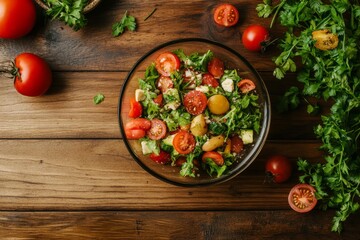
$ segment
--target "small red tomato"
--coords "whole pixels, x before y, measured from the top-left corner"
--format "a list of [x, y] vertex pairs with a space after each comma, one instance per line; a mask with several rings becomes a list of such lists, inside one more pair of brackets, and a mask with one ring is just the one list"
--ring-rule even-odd
[[207, 106], [207, 99], [206, 95], [202, 92], [196, 90], [192, 90], [184, 95], [183, 102], [186, 109], [188, 113], [193, 114], [191, 115], [196, 115], [200, 114], [205, 111], [205, 110]]
[[163, 102], [163, 96], [164, 95], [161, 94], [157, 95], [156, 99], [155, 97], [153, 101], [157, 104], [157, 105], [162, 106]]
[[36, 20], [36, 8], [34, 2], [31, 0], [0, 0], [0, 38], [13, 39], [19, 38], [24, 36], [28, 34], [33, 28], [35, 24]]
[[189, 131], [180, 130], [175, 136], [173, 140], [173, 145], [176, 151], [181, 154], [188, 154], [192, 152], [195, 148], [196, 142], [195, 136], [188, 132]]
[[267, 29], [260, 25], [252, 25], [248, 27], [247, 27], [243, 33], [242, 36], [242, 42], [245, 48], [251, 51], [260, 51], [262, 48], [262, 44], [267, 42], [268, 40], [269, 42], [269, 33]]
[[125, 129], [125, 134], [127, 139], [131, 140], [135, 140], [145, 137], [146, 133], [144, 130], [140, 129]]
[[165, 76], [161, 75], [156, 82], [157, 89], [158, 88], [162, 93], [166, 92], [169, 88], [173, 88], [173, 82], [170, 77]]
[[219, 82], [218, 81], [214, 76], [209, 73], [205, 73], [202, 77], [202, 85], [207, 85], [215, 88], [219, 86]]
[[150, 157], [150, 159], [157, 163], [162, 164], [166, 164], [170, 162], [171, 158], [170, 154], [162, 150], [160, 150], [160, 152], [157, 156], [155, 153], [151, 153], [149, 157]]
[[207, 161], [207, 159], [211, 159], [213, 161], [219, 166], [225, 165], [224, 164], [224, 160], [221, 154], [217, 152], [213, 151], [208, 151], [210, 152], [205, 152], [202, 157], [202, 160], [205, 164]]
[[157, 119], [152, 119], [151, 122], [151, 127], [147, 132], [148, 137], [153, 140], [159, 140], [165, 137], [165, 136], [167, 132], [166, 123], [165, 125], [164, 121]]
[[137, 118], [141, 116], [142, 112], [142, 105], [138, 102], [134, 99], [136, 98], [131, 98], [130, 101], [130, 110], [128, 116], [129, 114], [129, 117], [133, 118]]
[[224, 73], [224, 63], [219, 59], [215, 57], [211, 59], [208, 64], [208, 69], [209, 73], [210, 73], [216, 78], [220, 78]]
[[247, 93], [255, 89], [256, 87], [253, 81], [249, 79], [244, 79], [239, 82], [238, 83], [237, 85], [241, 92], [243, 93]]
[[146, 131], [150, 129], [151, 127], [151, 121], [147, 119], [143, 118], [134, 118], [136, 119], [131, 119], [125, 126], [125, 130], [129, 130], [140, 129]]
[[21, 94], [27, 96], [39, 96], [44, 94], [49, 88], [52, 82], [52, 73], [50, 68], [48, 64], [43, 59], [36, 55], [31, 53], [22, 53], [15, 58], [14, 63], [14, 68], [15, 73], [14, 86], [17, 91]]
[[291, 208], [295, 211], [301, 213], [305, 213], [310, 211], [316, 206], [317, 202], [317, 200], [315, 196], [315, 190], [311, 185], [307, 184], [296, 184], [291, 190], [288, 196], [288, 202]]
[[276, 183], [281, 183], [286, 181], [290, 178], [292, 171], [292, 167], [291, 163], [287, 157], [280, 155], [274, 155], [267, 160], [265, 168], [266, 170], [266, 174], [267, 180], [269, 180]]
[[180, 61], [179, 57], [175, 54], [170, 52], [164, 52], [157, 57], [155, 61], [155, 66], [157, 70], [161, 75], [166, 76], [170, 76], [173, 71], [179, 70], [180, 66]]
[[214, 12], [214, 21], [218, 24], [222, 26], [229, 27], [233, 26], [238, 22], [239, 18], [239, 13], [236, 7], [230, 4], [219, 4], [221, 5], [217, 6]]

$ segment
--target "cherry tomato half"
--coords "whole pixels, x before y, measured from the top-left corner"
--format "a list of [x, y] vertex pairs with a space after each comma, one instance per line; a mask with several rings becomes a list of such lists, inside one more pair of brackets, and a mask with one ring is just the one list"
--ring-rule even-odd
[[52, 82], [52, 73], [50, 68], [48, 64], [43, 59], [36, 55], [31, 53], [22, 53], [17, 56], [14, 61], [17, 73], [15, 77], [14, 84], [15, 89], [21, 94], [27, 96], [39, 96], [44, 94], [49, 88]]
[[295, 211], [301, 213], [305, 213], [310, 211], [316, 206], [317, 202], [317, 200], [315, 196], [315, 190], [311, 185], [307, 184], [296, 184], [291, 190], [288, 196], [288, 202], [291, 208]]
[[222, 26], [229, 27], [233, 26], [238, 22], [239, 18], [239, 13], [236, 7], [230, 4], [222, 4], [218, 6], [217, 6], [214, 12], [214, 21], [218, 24]]
[[136, 119], [132, 119], [125, 125], [125, 129], [129, 130], [140, 129], [147, 131], [148, 130], [151, 128], [151, 121], [147, 119], [143, 118], [134, 118]]
[[158, 140], [164, 138], [167, 132], [166, 124], [161, 120], [157, 119], [152, 119], [151, 122], [151, 128], [147, 131], [147, 135], [150, 139], [154, 140]]
[[155, 61], [155, 66], [157, 70], [161, 75], [166, 76], [170, 76], [171, 73], [177, 70], [179, 70], [180, 66], [180, 60], [176, 54], [169, 52], [165, 52], [161, 54], [160, 54]]
[[35, 24], [36, 20], [36, 10], [34, 2], [31, 0], [0, 0], [0, 38], [14, 39], [22, 37], [29, 33], [33, 28]]
[[207, 159], [210, 159], [215, 162], [218, 166], [222, 166], [224, 164], [224, 160], [221, 154], [217, 152], [213, 151], [208, 151], [210, 152], [205, 152], [202, 157], [202, 160], [205, 164], [207, 161]]
[[170, 77], [164, 76], [160, 76], [156, 82], [156, 86], [162, 93], [166, 92], [169, 88], [173, 88], [173, 82]]
[[192, 90], [186, 94], [185, 95], [183, 99], [184, 104], [185, 108], [190, 114], [195, 115], [201, 114], [206, 108], [207, 104], [207, 99], [206, 95], [202, 92], [196, 90]]
[[181, 154], [188, 154], [192, 152], [195, 148], [196, 141], [194, 136], [190, 133], [187, 131], [180, 130], [175, 136], [173, 140], [173, 145], [176, 151]]
[[255, 89], [256, 87], [253, 81], [249, 79], [244, 79], [239, 82], [238, 83], [237, 85], [240, 90], [242, 93], [246, 93], [251, 91]]
[[207, 85], [215, 88], [219, 86], [219, 82], [218, 81], [214, 76], [209, 73], [205, 73], [202, 77], [202, 85]]
[[131, 140], [135, 140], [145, 137], [146, 133], [144, 130], [140, 129], [125, 129], [125, 134], [127, 139]]
[[274, 155], [269, 158], [266, 162], [265, 168], [267, 180], [270, 180], [271, 182], [280, 183], [287, 181], [290, 177], [292, 172], [292, 166], [290, 160], [284, 156], [280, 155]]
[[247, 27], [243, 33], [242, 36], [242, 42], [245, 48], [251, 51], [260, 51], [262, 48], [262, 43], [265, 42], [269, 41], [269, 33], [267, 29], [260, 25], [252, 25], [248, 27]]
[[162, 106], [163, 102], [163, 96], [164, 95], [161, 94], [157, 95], [157, 97], [152, 100], [157, 104], [157, 105]]
[[160, 150], [160, 152], [157, 156], [155, 153], [151, 153], [149, 157], [150, 157], [150, 159], [157, 163], [162, 164], [166, 164], [170, 162], [171, 158], [170, 154], [162, 150]]
[[212, 74], [215, 78], [220, 78], [224, 73], [224, 63], [219, 59], [215, 57], [211, 59], [208, 64], [208, 72]]
[[142, 112], [142, 105], [138, 102], [134, 99], [136, 98], [131, 98], [130, 101], [130, 110], [128, 116], [132, 118], [137, 118], [141, 116]]

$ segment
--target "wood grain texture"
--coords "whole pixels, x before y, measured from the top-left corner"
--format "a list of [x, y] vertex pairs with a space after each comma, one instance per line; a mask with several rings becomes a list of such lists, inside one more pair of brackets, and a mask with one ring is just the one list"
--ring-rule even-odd
[[160, 210], [181, 210], [240, 209], [244, 210], [269, 209], [288, 209], [287, 195], [292, 186], [298, 182], [295, 171], [292, 180], [285, 184], [264, 184], [265, 172], [264, 168], [265, 160], [273, 154], [278, 153], [286, 154], [294, 163], [299, 155], [313, 162], [317, 162], [321, 156], [321, 152], [317, 150], [319, 144], [315, 142], [300, 143], [296, 142], [268, 142], [260, 155], [250, 167], [234, 179], [226, 183], [210, 187], [192, 188], [176, 187], [160, 181], [143, 170], [132, 158], [121, 140], [45, 140], [0, 140], [0, 149], [6, 150], [0, 154], [0, 210], [74, 210], [78, 209], [93, 210], [109, 209]]
[[[258, 70], [273, 69], [271, 56], [276, 51], [275, 47], [265, 54], [253, 53], [245, 50], [241, 43], [241, 33], [248, 25], [259, 22], [255, 9], [257, 3], [262, 1], [238, 1], [232, 0], [228, 2], [236, 5], [240, 11], [241, 19], [236, 28], [224, 28], [216, 25], [212, 18], [212, 12], [218, 1], [197, 0], [169, 1], [162, 0], [158, 1], [128, 1], [106, 0], [92, 12], [87, 14], [88, 24], [85, 28], [76, 33], [59, 21], [44, 21], [44, 17], [38, 20], [37, 28], [28, 36], [16, 41], [0, 40], [0, 59], [12, 59], [21, 52], [28, 51], [35, 53], [45, 58], [55, 70], [77, 71], [82, 70], [112, 71], [127, 70], [143, 55], [157, 45], [163, 43], [180, 38], [199, 37], [221, 42], [238, 51], [251, 61]], [[126, 10], [137, 19], [137, 28], [135, 32], [126, 32], [118, 38], [112, 37], [111, 28], [114, 23], [120, 20]], [[144, 18], [156, 7], [157, 11], [145, 22]], [[274, 29], [273, 34], [275, 38], [283, 33], [278, 29]], [[263, 24], [268, 26], [271, 19], [263, 19]]]
[[26, 212], [22, 213], [14, 212], [0, 212], [0, 238], [5, 239], [74, 239], [78, 240], [89, 239], [124, 239], [128, 240], [135, 239], [180, 240], [184, 239], [193, 240], [207, 240], [211, 239], [224, 240], [247, 240], [270, 239], [285, 240], [289, 239], [296, 240], [315, 240], [320, 239], [335, 240], [346, 239], [350, 240], [360, 239], [360, 230], [354, 220], [359, 217], [359, 214], [351, 217], [345, 226], [345, 230], [342, 235], [330, 232], [333, 211], [322, 212], [314, 211], [308, 214], [299, 214], [292, 211], [212, 211], [205, 212], [161, 211], [142, 211], [138, 212], [118, 211], [102, 212]]
[[[0, 138], [121, 138], [117, 116], [118, 101], [121, 88], [128, 72], [55, 72], [54, 81], [49, 92], [44, 96], [35, 98], [22, 96], [16, 92], [11, 81], [3, 77], [0, 80], [3, 84], [0, 90]], [[294, 83], [294, 74], [281, 81], [275, 79], [270, 72], [260, 72], [271, 96], [273, 111], [272, 110], [271, 130], [269, 134], [269, 139], [314, 139], [313, 128], [320, 121], [320, 116], [311, 116], [306, 113], [305, 105], [294, 111], [283, 114], [278, 114], [275, 110], [278, 98]], [[98, 105], [93, 104], [93, 97], [98, 93], [104, 93], [105, 101]]]

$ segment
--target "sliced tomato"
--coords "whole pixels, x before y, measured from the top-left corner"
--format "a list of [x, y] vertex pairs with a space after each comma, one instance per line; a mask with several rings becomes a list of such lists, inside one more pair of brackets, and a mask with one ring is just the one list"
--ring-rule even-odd
[[129, 114], [129, 117], [133, 118], [137, 118], [141, 116], [142, 112], [142, 105], [138, 102], [134, 99], [136, 98], [131, 98], [130, 101], [130, 110], [128, 116]]
[[145, 137], [146, 133], [144, 130], [140, 129], [125, 129], [125, 134], [127, 139], [131, 140], [135, 140]]
[[164, 138], [167, 132], [166, 124], [161, 120], [157, 119], [152, 119], [151, 122], [151, 128], [147, 131], [147, 135], [150, 139], [154, 140], [158, 140]]
[[237, 154], [242, 152], [243, 151], [243, 147], [244, 145], [242, 139], [237, 135], [233, 135], [235, 136], [231, 137], [231, 152], [236, 153], [237, 153]]
[[147, 119], [143, 118], [134, 118], [136, 119], [131, 119], [125, 126], [125, 130], [131, 130], [140, 129], [146, 131], [150, 129], [151, 127], [151, 121]]
[[173, 88], [174, 85], [173, 82], [170, 77], [164, 76], [160, 76], [156, 83], [156, 87], [163, 93], [166, 92], [169, 88]]
[[317, 200], [315, 196], [315, 190], [311, 185], [307, 184], [296, 184], [291, 190], [288, 196], [288, 202], [291, 208], [297, 212], [302, 213], [308, 212], [312, 210], [316, 205], [317, 204]]
[[202, 77], [202, 83], [203, 85], [207, 85], [215, 88], [219, 86], [219, 82], [218, 81], [213, 75], [209, 73], [205, 73]]
[[218, 24], [222, 26], [228, 27], [233, 26], [238, 22], [239, 18], [239, 13], [236, 7], [230, 4], [222, 4], [218, 6], [217, 6], [214, 12], [214, 21]]
[[219, 59], [215, 57], [211, 59], [208, 64], [208, 72], [214, 76], [216, 78], [220, 78], [224, 73], [224, 63]]
[[175, 136], [173, 140], [173, 145], [176, 151], [181, 154], [188, 154], [192, 152], [195, 148], [196, 142], [195, 138], [192, 134], [187, 131], [180, 130]]
[[163, 96], [164, 95], [161, 94], [157, 95], [157, 97], [152, 100], [157, 104], [157, 105], [162, 106], [163, 102]]
[[175, 54], [170, 52], [164, 52], [157, 57], [155, 61], [155, 66], [157, 70], [161, 75], [166, 76], [170, 76], [172, 72], [173, 72], [180, 69], [180, 61], [179, 57]]
[[224, 164], [224, 160], [221, 154], [217, 152], [213, 151], [208, 151], [210, 152], [205, 152], [202, 157], [202, 160], [205, 164], [207, 161], [207, 159], [210, 159], [215, 162], [218, 166], [222, 166]]
[[246, 93], [251, 91], [255, 89], [256, 87], [253, 81], [249, 79], [244, 79], [239, 82], [238, 83], [237, 85], [240, 90], [242, 93]]
[[155, 153], [151, 153], [149, 157], [150, 157], [150, 159], [157, 163], [162, 164], [166, 164], [170, 162], [171, 158], [170, 154], [162, 150], [160, 150], [160, 152], [157, 156]]
[[193, 90], [184, 95], [183, 102], [186, 109], [190, 114], [195, 115], [201, 114], [206, 108], [207, 104], [207, 99], [206, 95], [202, 92], [195, 90]]

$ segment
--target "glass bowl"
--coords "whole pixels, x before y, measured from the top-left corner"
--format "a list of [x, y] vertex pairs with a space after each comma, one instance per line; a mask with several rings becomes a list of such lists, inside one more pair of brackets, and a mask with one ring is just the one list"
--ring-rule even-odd
[[[247, 60], [238, 53], [232, 49], [219, 43], [204, 39], [195, 39], [184, 39], [176, 40], [157, 46], [138, 60], [128, 74], [120, 92], [118, 107], [118, 115], [120, 130], [125, 144], [131, 155], [143, 169], [159, 179], [172, 184], [180, 186], [192, 187], [197, 186], [205, 186], [224, 182], [236, 176], [243, 171], [255, 160], [262, 148], [266, 140], [268, 134], [270, 123], [270, 101], [268, 92], [264, 83], [260, 76]], [[180, 168], [169, 165], [157, 164], [148, 157], [143, 155], [139, 140], [129, 140], [125, 138], [124, 126], [130, 119], [128, 115], [130, 108], [130, 99], [135, 97], [135, 90], [139, 87], [138, 78], [144, 78], [145, 69], [163, 52], [176, 50], [177, 49], [183, 49], [186, 54], [190, 54], [194, 52], [204, 53], [211, 49], [215, 56], [223, 60], [227, 69], [237, 69], [239, 76], [253, 80], [256, 86], [256, 91], [259, 96], [260, 109], [262, 113], [262, 117], [259, 134], [254, 134], [254, 140], [253, 144], [246, 145], [244, 154], [230, 167], [228, 173], [219, 177], [211, 177], [205, 172], [196, 177], [184, 177], [179, 174]]]
[[[84, 9], [84, 13], [87, 13], [94, 9], [101, 1], [102, 0], [89, 0], [88, 4], [86, 5]], [[44, 0], [35, 0], [37, 4], [43, 8], [43, 9], [47, 10], [50, 8], [42, 1]]]

